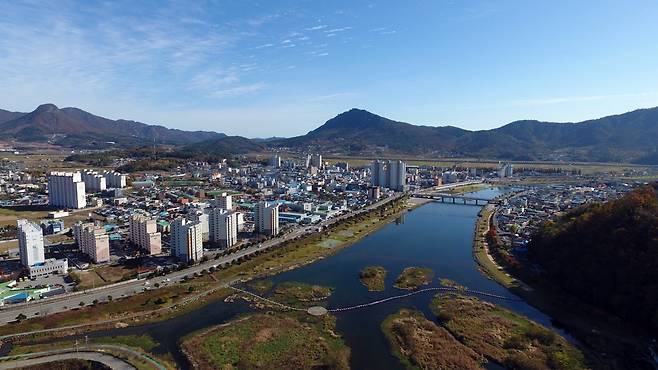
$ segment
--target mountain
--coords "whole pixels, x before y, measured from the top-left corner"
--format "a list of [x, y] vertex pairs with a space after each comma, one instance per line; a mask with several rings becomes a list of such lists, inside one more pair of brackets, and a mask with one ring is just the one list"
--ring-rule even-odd
[[306, 135], [270, 142], [269, 145], [294, 148], [306, 148], [332, 154], [365, 155], [380, 155], [385, 154], [484, 157], [489, 158], [517, 160], [545, 160], [634, 162], [648, 164], [658, 164], [658, 108], [649, 108], [577, 123], [561, 123], [526, 120], [513, 122], [493, 130], [470, 131], [448, 126], [419, 126], [391, 120], [363, 110], [355, 109], [340, 114]]
[[139, 122], [124, 120], [112, 120], [91, 114], [77, 108], [59, 108], [52, 104], [43, 104], [31, 113], [19, 113], [4, 111], [0, 111], [0, 139], [10, 139], [24, 142], [47, 141], [59, 145], [81, 148], [94, 148], [105, 147], [109, 145], [128, 146], [141, 145], [155, 141], [160, 144], [186, 144], [226, 136], [218, 133], [203, 131], [186, 131], [166, 128], [162, 126], [144, 124]]
[[323, 148], [327, 151], [344, 151], [350, 154], [364, 154], [368, 152], [377, 152], [388, 151], [397, 153], [416, 154], [434, 154], [438, 155], [447, 154], [449, 147], [453, 147], [457, 139], [470, 132], [456, 127], [441, 127], [417, 126], [407, 123], [394, 121], [359, 109], [352, 109], [331, 119], [321, 126], [305, 135], [273, 142], [280, 145], [293, 147], [306, 146]]

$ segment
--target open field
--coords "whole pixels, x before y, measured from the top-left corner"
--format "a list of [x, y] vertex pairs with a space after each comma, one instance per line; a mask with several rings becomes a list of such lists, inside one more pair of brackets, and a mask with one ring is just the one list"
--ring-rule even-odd
[[422, 312], [403, 309], [387, 317], [381, 326], [382, 330], [389, 342], [393, 353], [407, 369], [425, 369], [429, 370], [454, 369], [474, 370], [481, 369], [486, 361], [484, 357], [458, 341], [444, 328], [425, 318]]
[[329, 315], [315, 317], [302, 313], [275, 313], [250, 315], [233, 321], [227, 325], [221, 325], [199, 333], [187, 336], [182, 345], [183, 350], [195, 369], [230, 369], [234, 368], [255, 369], [288, 369], [292, 370], [318, 368], [349, 369], [349, 349], [335, 333], [335, 318]]
[[[652, 168], [648, 166], [619, 163], [594, 163], [572, 162], [540, 162], [506, 161], [513, 164], [516, 169], [524, 168], [529, 169], [548, 169], [561, 168], [565, 170], [579, 170], [584, 174], [607, 172], [628, 172], [632, 170], [642, 170]], [[463, 158], [447, 159], [427, 159], [403, 157], [401, 159], [405, 161], [408, 165], [425, 166], [452, 167], [459, 167], [485, 169], [497, 169], [500, 161], [494, 160], [483, 160]], [[324, 159], [331, 164], [338, 162], [348, 162], [352, 167], [369, 166], [374, 158], [342, 157], [332, 157]], [[391, 158], [397, 158], [397, 156], [388, 156]]]
[[18, 247], [18, 240], [9, 240], [11, 241], [6, 241], [0, 242], [0, 254], [6, 253], [11, 249], [17, 249]]
[[583, 354], [565, 339], [554, 332], [522, 316], [490, 303], [471, 297], [454, 294], [439, 294], [432, 300], [431, 305], [432, 312], [436, 315], [441, 325], [463, 344], [495, 363], [503, 364], [508, 368], [535, 369], [583, 369], [587, 368]]
[[[48, 217], [48, 210], [38, 210], [34, 211], [28, 210], [17, 210], [6, 208], [0, 208], [0, 226], [14, 225], [15, 227], [17, 219], [27, 219], [34, 222], [38, 222]], [[93, 209], [83, 209], [71, 212], [68, 216], [62, 218], [67, 228], [72, 226], [76, 221], [83, 221], [88, 219], [89, 213], [93, 212]]]

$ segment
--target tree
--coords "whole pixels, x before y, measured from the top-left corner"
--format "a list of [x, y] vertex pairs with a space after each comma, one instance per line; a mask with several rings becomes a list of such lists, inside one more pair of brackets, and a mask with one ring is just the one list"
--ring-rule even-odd
[[27, 319], [27, 316], [22, 313], [20, 313], [20, 314], [16, 316], [16, 321], [18, 321], [19, 322], [24, 320]]
[[84, 307], [85, 305], [85, 304], [82, 300], [79, 304], [80, 307]]
[[107, 299], [110, 303], [113, 299], [112, 295], [108, 295], [107, 298]]

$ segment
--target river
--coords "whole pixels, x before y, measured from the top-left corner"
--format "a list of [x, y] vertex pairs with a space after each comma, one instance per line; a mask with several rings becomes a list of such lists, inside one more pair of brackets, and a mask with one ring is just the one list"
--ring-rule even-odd
[[[328, 308], [344, 307], [401, 294], [400, 290], [393, 287], [394, 280], [405, 267], [413, 266], [428, 267], [435, 271], [435, 278], [431, 286], [439, 286], [439, 278], [447, 278], [470, 288], [509, 297], [515, 297], [508, 291], [481, 273], [472, 256], [472, 246], [474, 229], [480, 207], [468, 205], [434, 203], [426, 204], [409, 212], [365, 238], [329, 257], [309, 265], [271, 277], [273, 282], [296, 281], [329, 286], [335, 289], [327, 304]], [[386, 317], [404, 307], [417, 309], [425, 313], [426, 317], [433, 318], [428, 305], [434, 293], [428, 292], [362, 309], [337, 313], [337, 328], [351, 349], [351, 365], [353, 369], [404, 369], [398, 360], [390, 354], [389, 345], [380, 328], [381, 323]], [[217, 301], [189, 313], [163, 322], [134, 327], [91, 333], [90, 337], [133, 334], [148, 334], [161, 343], [155, 352], [169, 352], [182, 368], [188, 367], [184, 357], [178, 351], [178, 339], [193, 331], [225, 322], [249, 309], [245, 303], [228, 303]], [[370, 292], [360, 283], [358, 275], [362, 268], [371, 265], [381, 265], [387, 269], [386, 290], [382, 292]], [[549, 327], [553, 327], [549, 317], [522, 301], [505, 301], [491, 298], [492, 302], [501, 305]], [[477, 197], [492, 198], [501, 194], [506, 190], [494, 188], [471, 193]]]

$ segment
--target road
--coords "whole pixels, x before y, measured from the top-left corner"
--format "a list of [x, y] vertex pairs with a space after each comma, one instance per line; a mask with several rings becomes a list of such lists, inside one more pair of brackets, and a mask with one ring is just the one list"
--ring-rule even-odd
[[107, 354], [96, 352], [86, 352], [88, 351], [79, 352], [73, 351], [69, 352], [55, 351], [42, 352], [33, 355], [40, 356], [31, 358], [11, 360], [0, 362], [0, 369], [12, 369], [21, 368], [58, 361], [75, 359], [99, 362], [114, 370], [134, 370], [136, 368], [128, 363], [116, 357]]
[[181, 282], [185, 276], [190, 276], [203, 270], [207, 270], [214, 266], [235, 262], [240, 258], [251, 255], [256, 252], [274, 248], [282, 243], [301, 236], [314, 233], [318, 226], [326, 227], [355, 215], [368, 212], [387, 203], [401, 198], [404, 194], [398, 194], [381, 200], [357, 211], [350, 212], [323, 222], [316, 226], [299, 228], [278, 237], [250, 247], [243, 249], [217, 259], [213, 259], [213, 254], [209, 255], [210, 260], [191, 267], [162, 276], [146, 279], [133, 280], [80, 292], [76, 292], [25, 303], [4, 306], [0, 311], [0, 325], [4, 325], [15, 320], [20, 313], [28, 318], [37, 317], [70, 310], [81, 307], [81, 302], [85, 305], [91, 305], [94, 301], [107, 302], [110, 296], [114, 299], [130, 296], [144, 291], [145, 286], [155, 289], [155, 284], [168, 285]]

